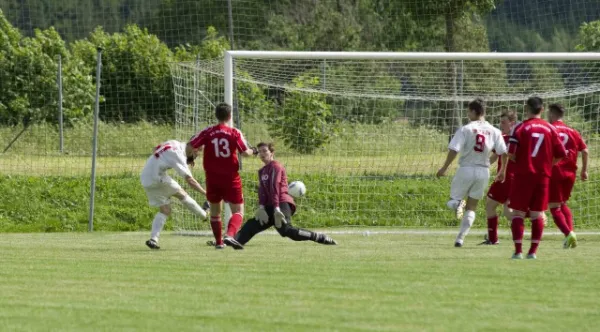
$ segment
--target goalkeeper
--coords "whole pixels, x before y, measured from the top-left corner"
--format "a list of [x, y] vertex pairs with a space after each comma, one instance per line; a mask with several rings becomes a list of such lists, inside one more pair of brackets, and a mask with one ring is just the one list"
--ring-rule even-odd
[[[258, 190], [259, 202], [259, 207], [255, 213], [255, 217], [247, 221], [236, 235], [235, 239], [244, 246], [255, 235], [273, 226], [282, 237], [286, 237], [295, 241], [305, 241], [309, 240], [318, 243], [326, 245], [337, 245], [336, 241], [324, 234], [294, 227], [291, 222], [292, 217], [295, 213], [296, 207], [293, 199], [288, 193], [287, 175], [285, 169], [278, 161], [274, 160], [274, 145], [260, 142], [257, 146], [260, 159], [266, 165], [258, 171], [259, 179], [259, 186]], [[212, 245], [211, 240], [208, 245]]]

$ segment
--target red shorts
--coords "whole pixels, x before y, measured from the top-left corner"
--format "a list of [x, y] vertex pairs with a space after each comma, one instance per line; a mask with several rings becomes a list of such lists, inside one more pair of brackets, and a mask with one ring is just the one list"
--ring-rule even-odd
[[511, 186], [508, 205], [511, 209], [524, 212], [531, 211], [539, 212], [547, 210], [549, 197], [549, 188], [550, 178], [545, 176], [540, 176], [516, 174], [514, 178]]
[[230, 203], [236, 204], [240, 204], [244, 203], [243, 197], [241, 177], [237, 173], [233, 178], [216, 174], [206, 174], [206, 194], [207, 200], [211, 203], [218, 203], [223, 200]]
[[488, 191], [487, 197], [499, 203], [503, 204], [507, 202], [510, 194], [510, 190], [514, 175], [507, 175], [507, 176], [504, 182], [493, 182]]
[[576, 173], [572, 173], [564, 176], [552, 176], [550, 180], [549, 195], [549, 202], [554, 203], [566, 203], [569, 199], [576, 180]]

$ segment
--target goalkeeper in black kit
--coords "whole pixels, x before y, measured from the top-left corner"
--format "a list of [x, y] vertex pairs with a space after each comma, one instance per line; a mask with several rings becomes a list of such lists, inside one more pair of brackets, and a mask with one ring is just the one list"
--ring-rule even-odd
[[272, 143], [267, 144], [262, 142], [257, 145], [259, 156], [265, 166], [258, 170], [259, 180], [259, 187], [258, 191], [259, 201], [259, 207], [255, 213], [255, 217], [247, 221], [238, 232], [235, 237], [238, 242], [244, 245], [249, 241], [257, 234], [273, 226], [282, 237], [286, 237], [295, 241], [312, 241], [326, 245], [337, 245], [336, 241], [325, 234], [299, 228], [293, 226], [291, 221], [296, 209], [294, 199], [288, 193], [288, 188], [287, 177], [285, 169], [278, 161], [274, 160], [274, 154], [275, 150]]

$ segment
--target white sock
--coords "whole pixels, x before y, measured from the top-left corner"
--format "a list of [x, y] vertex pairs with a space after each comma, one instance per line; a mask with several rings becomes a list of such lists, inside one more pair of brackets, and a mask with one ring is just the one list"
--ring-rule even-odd
[[202, 217], [204, 219], [206, 219], [207, 215], [206, 211], [202, 209], [194, 199], [189, 196], [185, 196], [181, 201], [182, 204], [189, 210], [195, 214]]
[[474, 222], [475, 218], [475, 212], [470, 210], [466, 210], [464, 214], [461, 224], [460, 230], [456, 239], [456, 242], [463, 243], [464, 239], [467, 235], [468, 234], [470, 229]]
[[168, 217], [168, 216], [160, 212], [158, 212], [155, 216], [152, 225], [151, 239], [157, 242], [158, 242], [159, 236]]

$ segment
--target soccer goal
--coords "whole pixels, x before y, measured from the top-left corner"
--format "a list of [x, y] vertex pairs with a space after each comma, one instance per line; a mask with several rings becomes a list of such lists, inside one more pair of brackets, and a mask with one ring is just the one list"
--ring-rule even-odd
[[[590, 151], [590, 180], [576, 183], [570, 203], [577, 227], [600, 226], [600, 171], [598, 167], [600, 119], [600, 53], [402, 53], [229, 51], [221, 59], [170, 64], [175, 94], [176, 135], [187, 140], [193, 133], [214, 122], [214, 104], [225, 101], [234, 105], [233, 125], [241, 129], [251, 144], [273, 141], [276, 145], [275, 157], [287, 167], [289, 181], [300, 180], [307, 185], [307, 196], [297, 200], [298, 210], [293, 222], [306, 227], [356, 226], [444, 227], [457, 225], [457, 221], [445, 207], [453, 171], [446, 178], [438, 179], [433, 176], [444, 160], [448, 143], [456, 129], [467, 121], [465, 108], [467, 103], [477, 97], [483, 98], [487, 105], [486, 120], [498, 125], [500, 113], [514, 109], [522, 120], [525, 100], [532, 95], [540, 96], [546, 105], [559, 102], [567, 108], [565, 122], [582, 132]], [[243, 159], [242, 172], [247, 216], [252, 215], [256, 206], [257, 169], [262, 166], [258, 158]], [[206, 230], [208, 226], [179, 209], [176, 215], [176, 228], [182, 231]], [[484, 202], [478, 210], [476, 225], [485, 225]], [[202, 181], [201, 166], [194, 170]]]

